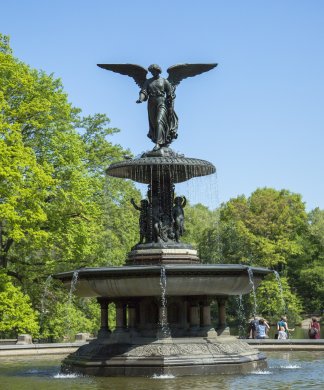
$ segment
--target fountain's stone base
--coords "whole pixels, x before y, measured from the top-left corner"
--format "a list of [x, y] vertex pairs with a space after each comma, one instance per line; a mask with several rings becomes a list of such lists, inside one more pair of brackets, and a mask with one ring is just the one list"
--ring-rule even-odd
[[204, 338], [197, 337], [175, 338], [165, 338], [160, 340], [114, 334], [109, 337], [97, 339], [88, 344], [81, 347], [74, 353], [68, 356], [63, 362], [62, 371], [67, 372], [77, 372], [85, 375], [104, 376], [148, 376], [168, 374], [176, 376], [214, 374], [240, 374], [267, 367], [266, 359], [264, 355], [246, 343], [231, 336]]
[[[229, 335], [229, 329], [226, 324], [226, 301], [228, 296], [248, 293], [251, 289], [251, 280], [249, 271], [253, 272], [253, 286], [257, 286], [270, 270], [239, 265], [171, 264], [162, 265], [129, 265], [121, 267], [87, 268], [78, 270], [78, 281], [75, 290], [78, 295], [86, 297], [95, 296], [100, 306], [101, 316], [99, 335], [98, 339], [82, 347], [64, 360], [63, 369], [88, 375], [107, 376], [148, 376], [170, 374], [177, 376], [225, 373], [243, 373], [266, 366], [265, 356], [243, 341]], [[75, 279], [74, 272], [66, 272], [55, 276], [69, 287], [71, 279]], [[109, 312], [113, 309], [115, 305], [115, 329], [112, 333], [109, 328]], [[212, 306], [217, 304], [217, 330], [212, 327]], [[154, 248], [158, 251], [169, 250], [191, 251], [190, 248]]]

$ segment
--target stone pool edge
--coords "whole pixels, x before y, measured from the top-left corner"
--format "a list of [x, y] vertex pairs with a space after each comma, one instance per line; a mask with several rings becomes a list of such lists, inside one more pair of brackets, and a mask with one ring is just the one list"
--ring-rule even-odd
[[[69, 354], [75, 352], [78, 348], [87, 343], [88, 342], [74, 342], [70, 343], [49, 343], [39, 344], [17, 345], [0, 345], [0, 357], [13, 356], [44, 355], [56, 355]], [[279, 340], [267, 339], [263, 340], [251, 339], [244, 339], [249, 345], [254, 346], [261, 351], [324, 351], [324, 339], [315, 340], [303, 339]]]

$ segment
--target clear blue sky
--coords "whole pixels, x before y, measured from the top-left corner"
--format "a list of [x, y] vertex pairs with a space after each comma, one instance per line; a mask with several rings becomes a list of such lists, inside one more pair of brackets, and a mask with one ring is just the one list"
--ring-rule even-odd
[[180, 119], [179, 137], [171, 146], [187, 156], [205, 159], [217, 166], [219, 199], [222, 203], [240, 194], [250, 195], [257, 187], [284, 188], [301, 194], [308, 210], [318, 207], [324, 210], [324, 2], [320, 0], [246, 0], [156, 1], [62, 0], [11, 0], [1, 2], [0, 32], [11, 36], [11, 45], [16, 56], [33, 67], [53, 73], [62, 80], [71, 102], [82, 109], [84, 114], [105, 113], [110, 117], [112, 126], [120, 128], [122, 132], [114, 137], [115, 142], [131, 149], [135, 155], [154, 146], [147, 137], [147, 118], [145, 105], [135, 105], [139, 90], [132, 79], [97, 68], [96, 63], [134, 63], [146, 66], [157, 62], [164, 70], [171, 65], [184, 62], [216, 62], [220, 65], [213, 71], [182, 82], [177, 90], [176, 110]]

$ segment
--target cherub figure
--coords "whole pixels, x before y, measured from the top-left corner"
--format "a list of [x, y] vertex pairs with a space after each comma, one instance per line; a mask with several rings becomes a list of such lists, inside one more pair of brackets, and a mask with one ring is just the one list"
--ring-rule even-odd
[[[167, 79], [160, 76], [162, 71], [159, 65], [153, 64], [149, 66], [148, 70], [139, 65], [131, 64], [98, 64], [99, 67], [132, 77], [140, 88], [139, 98], [136, 103], [148, 102], [148, 109], [149, 129], [148, 136], [155, 144], [154, 151], [167, 146], [177, 137], [178, 119], [174, 110], [175, 90], [177, 85], [184, 79], [188, 77], [192, 77], [208, 71], [217, 66], [217, 64], [213, 63], [211, 64], [179, 64], [171, 66], [167, 69], [168, 75]], [[146, 79], [148, 71], [152, 74], [151, 78]]]
[[148, 235], [148, 228], [149, 208], [149, 204], [148, 200], [144, 199], [141, 200], [140, 205], [140, 206], [136, 205], [136, 204], [133, 198], [132, 197], [131, 202], [132, 204], [136, 210], [140, 211], [139, 221], [140, 235], [140, 239], [139, 244], [142, 244], [146, 239]]
[[184, 232], [184, 211], [183, 209], [186, 205], [186, 200], [185, 196], [181, 196], [183, 197], [176, 197], [174, 200], [174, 205], [172, 211], [172, 215], [174, 223], [175, 237], [176, 241], [179, 242], [180, 236], [182, 236]]
[[168, 214], [163, 214], [162, 217], [162, 225], [160, 230], [160, 234], [161, 238], [164, 242], [169, 242], [167, 241], [172, 240], [173, 241], [175, 237], [173, 230], [173, 226], [172, 219]]
[[163, 211], [160, 205], [159, 200], [157, 197], [152, 197], [152, 202], [150, 206], [151, 208], [152, 227], [153, 233], [153, 239], [155, 242], [159, 242], [162, 238], [162, 221]]

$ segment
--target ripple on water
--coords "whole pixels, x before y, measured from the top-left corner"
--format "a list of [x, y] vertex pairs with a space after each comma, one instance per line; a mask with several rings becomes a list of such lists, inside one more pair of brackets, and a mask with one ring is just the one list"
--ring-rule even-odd
[[270, 371], [266, 370], [259, 370], [255, 371], [252, 371], [251, 374], [254, 375], [270, 375], [274, 374]]
[[175, 377], [174, 375], [170, 374], [164, 374], [158, 375], [160, 374], [155, 374], [150, 378], [155, 379], [174, 379]]
[[295, 365], [289, 364], [291, 365], [283, 365], [279, 367], [282, 369], [299, 369], [303, 368], [299, 365]]
[[54, 379], [72, 379], [81, 377], [81, 375], [74, 373], [67, 374], [59, 373], [53, 376]]

